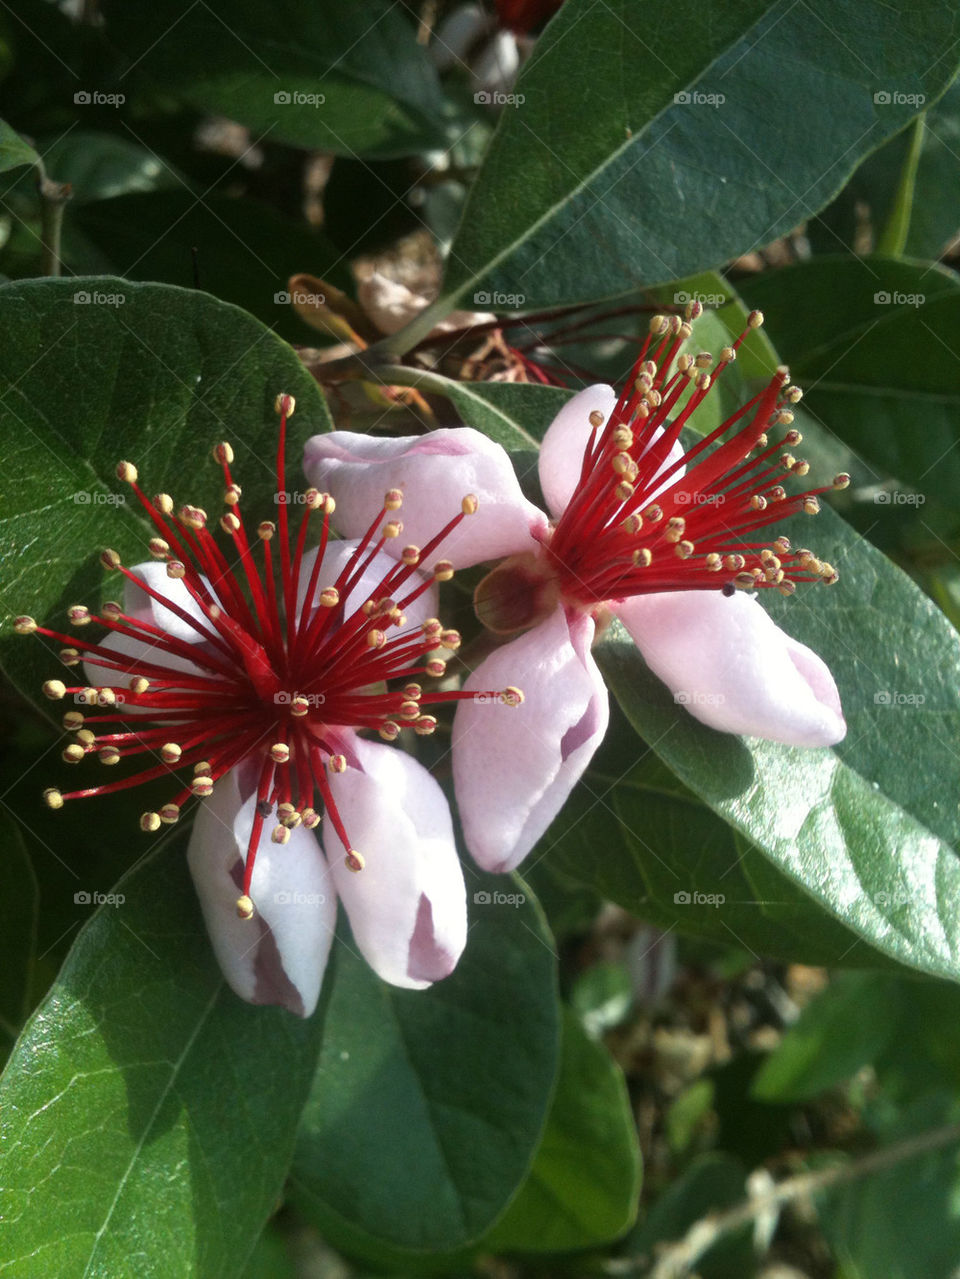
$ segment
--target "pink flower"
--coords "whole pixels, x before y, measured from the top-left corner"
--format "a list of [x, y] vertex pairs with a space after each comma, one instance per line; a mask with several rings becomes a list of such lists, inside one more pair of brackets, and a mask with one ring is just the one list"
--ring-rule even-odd
[[[232, 989], [251, 1003], [282, 1005], [304, 1017], [314, 1010], [336, 922], [338, 897], [347, 911], [356, 945], [378, 975], [394, 985], [420, 989], [452, 972], [466, 941], [466, 896], [448, 806], [437, 781], [407, 753], [358, 735], [368, 729], [392, 743], [404, 726], [428, 735], [437, 723], [424, 709], [432, 703], [473, 698], [473, 693], [425, 692], [417, 677], [443, 675], [441, 652], [460, 643], [435, 617], [436, 586], [453, 573], [449, 561], [439, 560], [429, 574], [418, 569], [477, 507], [474, 496], [458, 499], [453, 520], [390, 557], [383, 548], [399, 538], [400, 492], [379, 494], [359, 541], [328, 541], [333, 499], [313, 489], [301, 494], [303, 513], [294, 537], [283, 482], [286, 420], [294, 401], [280, 396], [277, 520], [260, 523], [250, 543], [231, 469], [233, 450], [222, 443], [213, 452], [223, 469], [226, 510], [218, 522], [232, 543], [226, 556], [208, 529], [205, 511], [142, 493], [133, 464], [117, 467], [156, 530], [149, 547], [156, 560], [127, 568], [114, 550], [103, 551], [101, 562], [124, 576], [124, 603], [106, 603], [98, 617], [81, 605], [67, 611], [75, 627], [98, 623], [108, 634], [97, 642], [65, 635], [20, 616], [15, 629], [66, 644], [60, 658], [71, 668], [83, 665], [88, 685], [48, 680], [43, 691], [54, 701], [69, 694], [85, 709], [67, 711], [63, 726], [76, 735], [62, 757], [77, 765], [93, 754], [108, 767], [130, 757], [140, 761], [139, 772], [70, 792], [48, 787], [45, 802], [57, 810], [68, 800], [110, 793], [190, 769], [167, 804], [140, 817], [145, 832], [174, 824], [191, 795], [201, 798], [187, 856], [217, 958]], [[320, 519], [320, 547], [305, 552], [308, 527]], [[519, 689], [502, 695], [518, 703]]]
[[[567, 401], [547, 431], [539, 457], [539, 474], [550, 518], [524, 499], [505, 452], [472, 428], [440, 431], [416, 439], [377, 441], [342, 433], [312, 438], [306, 448], [306, 473], [337, 496], [340, 525], [349, 532], [386, 478], [403, 490], [418, 519], [463, 487], [484, 491], [480, 515], [459, 532], [458, 563], [465, 565], [509, 554], [478, 586], [474, 602], [481, 620], [499, 634], [519, 634], [480, 663], [464, 687], [497, 686], [506, 672], [524, 687], [525, 701], [519, 717], [495, 709], [481, 721], [475, 704], [461, 705], [455, 719], [453, 764], [457, 797], [468, 844], [478, 863], [491, 870], [510, 870], [524, 858], [558, 812], [602, 739], [609, 718], [607, 694], [590, 646], [611, 615], [620, 618], [651, 668], [696, 718], [716, 729], [802, 746], [826, 746], [841, 740], [846, 730], [835, 682], [822, 659], [775, 626], [752, 591], [774, 588], [791, 595], [799, 582], [834, 582], [838, 574], [807, 549], [793, 549], [783, 536], [769, 541], [768, 526], [797, 511], [816, 512], [820, 489], [789, 496], [780, 481], [809, 469], [788, 451], [800, 441], [790, 408], [801, 396], [782, 369], [758, 395], [686, 453], [679, 432], [733, 359], [745, 335], [723, 350], [712, 374], [709, 356], [679, 354], [692, 326], [676, 317], [657, 316], [627, 385], [619, 397], [608, 385], [591, 386]], [[838, 476], [831, 487], [844, 487], [850, 477]]]

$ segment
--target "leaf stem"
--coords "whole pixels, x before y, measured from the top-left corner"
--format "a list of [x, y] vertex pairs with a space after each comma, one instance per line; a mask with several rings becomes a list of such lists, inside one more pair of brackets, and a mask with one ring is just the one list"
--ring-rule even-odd
[[900, 174], [892, 211], [877, 242], [877, 252], [894, 256], [902, 255], [906, 247], [911, 219], [918, 165], [922, 149], [925, 113], [920, 113], [914, 123], [909, 146]]
[[40, 200], [42, 257], [41, 274], [57, 278], [61, 273], [60, 245], [64, 207], [72, 195], [72, 184], [56, 182], [48, 177], [41, 163], [37, 168], [37, 188]]
[[704, 1217], [693, 1223], [682, 1239], [666, 1246], [651, 1267], [644, 1257], [611, 1259], [603, 1265], [603, 1273], [608, 1276], [648, 1275], [650, 1279], [684, 1279], [700, 1259], [724, 1237], [789, 1203], [819, 1192], [882, 1171], [920, 1155], [960, 1141], [960, 1123], [937, 1128], [872, 1152], [862, 1157], [821, 1170], [803, 1173], [786, 1179], [768, 1191], [757, 1194], [723, 1212]]

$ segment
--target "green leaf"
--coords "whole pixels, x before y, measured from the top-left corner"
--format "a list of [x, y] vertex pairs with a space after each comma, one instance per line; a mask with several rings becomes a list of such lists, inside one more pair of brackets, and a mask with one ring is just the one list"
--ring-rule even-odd
[[[718, 1153], [703, 1156], [695, 1161], [654, 1203], [648, 1214], [625, 1241], [625, 1254], [637, 1267], [652, 1265], [663, 1245], [679, 1240], [696, 1222], [740, 1202], [745, 1196], [746, 1171], [740, 1161], [726, 1154]], [[745, 1228], [737, 1235], [724, 1238], [697, 1263], [697, 1273], [708, 1279], [742, 1279], [749, 1274], [752, 1257], [748, 1232]]]
[[[925, 495], [954, 505], [960, 486], [960, 427], [960, 384], [956, 352], [960, 347], [960, 281], [952, 272], [926, 264], [875, 257], [859, 258], [823, 257], [746, 281], [741, 285], [748, 302], [764, 310], [769, 331], [796, 380], [807, 387], [804, 404], [861, 459], [860, 475], [868, 481], [894, 476]], [[898, 499], [884, 491], [874, 496], [882, 506]]]
[[74, 214], [79, 205], [134, 193], [152, 192], [164, 188], [184, 189], [185, 180], [148, 148], [126, 137], [99, 130], [76, 128], [52, 140], [43, 147], [45, 168], [56, 181], [71, 184], [70, 215]]
[[756, 1100], [776, 1102], [804, 1102], [848, 1080], [863, 1066], [874, 1062], [896, 1032], [899, 997], [903, 984], [872, 973], [841, 973], [807, 1007], [754, 1077], [752, 1095]]
[[642, 1161], [624, 1076], [605, 1048], [588, 1038], [569, 1011], [564, 1020], [563, 1050], [557, 1088], [540, 1147], [526, 1182], [504, 1217], [483, 1242], [484, 1250], [554, 1252], [597, 1246], [620, 1236], [631, 1224], [636, 1214]]
[[292, 1189], [295, 1202], [329, 1239], [362, 1255], [396, 1257], [462, 1248], [479, 1238], [502, 1212], [531, 1165], [542, 1132], [558, 1066], [559, 1036], [555, 965], [551, 939], [536, 903], [521, 892], [519, 906], [489, 900], [493, 892], [504, 893], [503, 877], [475, 878], [470, 933], [465, 953], [454, 975], [424, 992], [399, 990], [380, 983], [348, 947], [340, 952], [315, 1084], [306, 1110], [294, 1162]]
[[[952, 798], [960, 784], [960, 758], [943, 748], [960, 730], [960, 650], [956, 633], [940, 612], [906, 577], [827, 509], [818, 520], [815, 542], [819, 552], [843, 570], [838, 587], [764, 602], [775, 620], [822, 655], [836, 676], [848, 724], [847, 739], [834, 749], [805, 750], [714, 732], [684, 713], [646, 667], [631, 639], [618, 626], [595, 652], [608, 683], [633, 725], [680, 781], [765, 854], [776, 867], [868, 945], [906, 965], [934, 975], [960, 978], [960, 927], [952, 903], [960, 889], [960, 866], [951, 845], [960, 837], [960, 815]], [[717, 893], [719, 885], [695, 883], [699, 891]], [[789, 521], [783, 529], [796, 540], [798, 535]], [[809, 520], [798, 536], [808, 536]]]
[[26, 165], [34, 166], [40, 163], [40, 158], [36, 151], [5, 121], [0, 120], [0, 173]]
[[124, 1274], [135, 1256], [139, 1270], [157, 1278], [236, 1276], [278, 1199], [292, 1151], [297, 1122], [313, 1076], [323, 1020], [303, 1021], [281, 1010], [252, 1008], [229, 991], [218, 972], [180, 849], [168, 846], [117, 883], [118, 904], [101, 906], [82, 931], [50, 993], [29, 1022], [0, 1080], [6, 1210], [0, 1232], [3, 1273], [14, 1279], [39, 1274]]
[[[960, 1249], [960, 1179], [958, 1175], [958, 1138], [955, 1131], [950, 1142], [840, 1187], [821, 1197], [818, 1215], [825, 1236], [848, 1279], [871, 1279], [882, 1274], [886, 1279], [952, 1279]], [[907, 1140], [947, 1124], [956, 1124], [960, 1115], [954, 1095], [942, 1093], [926, 1097], [874, 1126], [884, 1145], [900, 1140]]]
[[164, 95], [245, 124], [261, 138], [347, 155], [398, 156], [445, 144], [439, 118], [444, 104], [430, 60], [416, 38], [415, 22], [389, 0], [344, 5], [336, 0], [313, 0], [309, 5], [283, 0], [265, 7], [256, 0], [207, 0], [186, 10], [177, 0], [108, 0], [104, 7], [110, 38], [125, 53], [136, 81], [146, 80]]
[[94, 202], [71, 212], [70, 228], [84, 238], [68, 240], [64, 253], [71, 265], [80, 272], [107, 261], [109, 269], [130, 278], [192, 287], [195, 264], [202, 290], [242, 307], [289, 340], [313, 342], [316, 335], [296, 315], [288, 294], [289, 277], [304, 270], [329, 278], [332, 285], [349, 286], [345, 268], [336, 266], [340, 257], [324, 234], [281, 216], [270, 207], [252, 200], [218, 196], [199, 197], [180, 183], [178, 190], [129, 195]]
[[[892, 9], [880, 0], [813, 0], [802, 5], [754, 0], [709, 21], [692, 1], [665, 7], [650, 0], [618, 0], [598, 6], [590, 0], [568, 0], [541, 37], [517, 84], [518, 105], [504, 110], [452, 247], [441, 309], [480, 292], [505, 296], [499, 308], [544, 306], [620, 295], [641, 284], [669, 280], [719, 263], [778, 237], [830, 200], [858, 160], [903, 128], [918, 109], [910, 96], [922, 94], [928, 103], [944, 90], [956, 70], [956, 17], [936, 0], [925, 0], [909, 10]], [[559, 111], [558, 104], [580, 93], [589, 105], [587, 111]]]
[[39, 890], [31, 861], [16, 823], [5, 812], [0, 812], [0, 861], [3, 892], [0, 896], [0, 1043], [4, 1055], [15, 1039], [28, 1012], [35, 955]]
[[[217, 511], [222, 504], [222, 473], [209, 457], [213, 444], [228, 438], [236, 450], [235, 474], [243, 485], [245, 510], [259, 520], [275, 513], [274, 399], [281, 390], [294, 394], [298, 402], [288, 454], [288, 484], [297, 486], [302, 440], [331, 426], [323, 397], [290, 348], [244, 312], [202, 294], [171, 287], [97, 277], [12, 283], [0, 288], [0, 373], [8, 389], [0, 402], [0, 432], [8, 443], [0, 486], [0, 559], [4, 580], [3, 604], [7, 617], [25, 613], [63, 625], [63, 610], [84, 598], [114, 597], [121, 587], [116, 577], [104, 575], [97, 558], [104, 545], [114, 547], [129, 564], [146, 560], [152, 530], [114, 474], [120, 459], [138, 462], [144, 487]], [[56, 658], [41, 642], [11, 635], [8, 625], [0, 647], [0, 662], [17, 687], [35, 697]]]

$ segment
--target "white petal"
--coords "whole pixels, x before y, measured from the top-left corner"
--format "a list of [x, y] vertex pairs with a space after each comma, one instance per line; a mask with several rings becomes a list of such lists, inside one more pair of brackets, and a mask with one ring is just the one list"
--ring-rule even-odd
[[617, 395], [609, 385], [595, 384], [573, 395], [559, 411], [545, 434], [539, 456], [538, 464], [540, 483], [550, 511], [554, 518], [559, 518], [579, 484], [584, 451], [598, 429], [592, 426], [589, 420], [590, 414], [595, 411], [601, 414], [605, 423], [617, 401]]
[[517, 708], [468, 701], [458, 705], [453, 730], [453, 766], [456, 794], [467, 844], [477, 863], [490, 871], [509, 871], [518, 865], [549, 826], [594, 754], [606, 730], [609, 711], [606, 689], [590, 652], [595, 623], [588, 616], [576, 615], [569, 619], [560, 608], [543, 623], [499, 649], [481, 663], [464, 684], [465, 689], [495, 691], [514, 684], [522, 689], [526, 700]]
[[467, 3], [459, 5], [446, 14], [435, 31], [430, 47], [431, 58], [438, 70], [444, 71], [458, 63], [465, 66], [464, 59], [479, 38], [489, 30], [492, 20], [479, 3]]
[[278, 1004], [305, 1018], [315, 1010], [336, 921], [336, 893], [319, 842], [312, 833], [298, 826], [285, 846], [273, 843], [270, 837], [274, 822], [266, 820], [257, 853], [250, 894], [256, 909], [252, 919], [242, 920], [236, 915], [236, 901], [242, 890], [243, 865], [254, 816], [255, 788], [243, 799], [236, 768], [216, 783], [212, 796], [200, 805], [189, 843], [187, 858], [216, 956], [228, 984], [242, 999], [255, 1004]]
[[347, 913], [358, 949], [381, 978], [397, 986], [420, 989], [448, 975], [454, 969], [466, 942], [466, 894], [447, 801], [437, 782], [418, 762], [398, 748], [354, 738], [350, 768], [330, 777], [333, 796], [350, 841], [366, 860], [364, 869], [356, 873], [345, 867], [345, 851], [328, 813], [323, 820], [323, 838], [333, 877]]
[[404, 504], [399, 514], [404, 526], [402, 535], [387, 544], [391, 553], [397, 556], [407, 543], [424, 547], [459, 512], [463, 497], [471, 493], [479, 499], [478, 513], [466, 517], [430, 558], [428, 569], [439, 558], [451, 559], [457, 569], [533, 548], [532, 531], [545, 532], [546, 517], [523, 496], [507, 453], [497, 444], [470, 427], [437, 430], [422, 436], [386, 439], [339, 431], [312, 437], [305, 446], [304, 469], [310, 482], [336, 498], [335, 524], [345, 537], [362, 537], [381, 509], [385, 491], [395, 487], [404, 491]]
[[[91, 658], [82, 663], [90, 685], [123, 685], [141, 662], [157, 663], [169, 670], [195, 675], [201, 673], [201, 668], [184, 657], [169, 653], [156, 642], [137, 639], [111, 631], [99, 643], [125, 661], [123, 672], [106, 669]], [[192, 645], [205, 642], [196, 630], [134, 583], [125, 578], [124, 597], [124, 612], [133, 619], [159, 628], [175, 639]], [[196, 619], [203, 621], [205, 617], [181, 579], [168, 578], [164, 565], [155, 561], [134, 565], [131, 571], [144, 579], [147, 584]], [[140, 709], [131, 705], [126, 709], [140, 713]]]
[[829, 746], [843, 739], [846, 730], [837, 689], [829, 669], [817, 655], [778, 629], [757, 599], [741, 592], [727, 598], [718, 591], [687, 591], [637, 597], [615, 607], [651, 669], [696, 718], [716, 729], [802, 746]]
[[502, 30], [497, 32], [475, 58], [472, 65], [472, 79], [479, 88], [493, 92], [502, 92], [510, 89], [516, 77], [520, 64], [520, 54], [516, 36], [511, 32]]
[[[389, 572], [396, 570], [396, 559], [380, 550], [363, 573], [356, 587], [348, 593], [345, 603], [345, 614], [349, 615], [357, 610], [370, 598], [382, 598], [381, 584]], [[359, 543], [359, 539], [344, 539], [328, 543], [317, 583], [318, 591], [334, 584], [340, 573], [351, 559]], [[429, 588], [405, 610], [407, 621], [404, 631], [409, 632], [422, 624], [425, 620], [436, 616], [439, 608], [437, 586], [431, 581]], [[317, 555], [315, 548], [304, 555], [300, 576], [297, 604], [298, 617]], [[414, 571], [403, 589], [394, 596], [398, 603], [426, 580], [424, 575]], [[402, 632], [391, 630], [391, 637]]]

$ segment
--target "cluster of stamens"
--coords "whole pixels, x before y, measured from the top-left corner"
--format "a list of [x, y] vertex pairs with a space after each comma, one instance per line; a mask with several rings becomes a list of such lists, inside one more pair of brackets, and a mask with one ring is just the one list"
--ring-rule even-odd
[[593, 436], [584, 453], [579, 486], [546, 543], [561, 594], [567, 601], [589, 608], [609, 599], [662, 591], [720, 588], [726, 593], [772, 587], [789, 596], [800, 582], [836, 583], [837, 571], [807, 548], [794, 549], [786, 537], [757, 538], [759, 531], [797, 512], [818, 513], [820, 494], [849, 485], [849, 475], [837, 475], [831, 484], [791, 495], [782, 481], [806, 476], [810, 466], [791, 451], [802, 441], [791, 411], [803, 394], [781, 366], [761, 392], [687, 451], [682, 460], [668, 464], [668, 457], [686, 424], [732, 361], [748, 333], [764, 322], [760, 312], [751, 312], [745, 332], [721, 351], [715, 368], [709, 353], [680, 354], [703, 307], [695, 301], [686, 308], [686, 317], [656, 315], [627, 385], [606, 422], [598, 411], [590, 415]]
[[[81, 630], [93, 624], [150, 647], [134, 660], [107, 645], [54, 631], [23, 615], [14, 625], [20, 634], [39, 634], [64, 646], [59, 657], [69, 669], [85, 661], [116, 674], [116, 682], [93, 686], [48, 679], [42, 690], [52, 701], [71, 696], [79, 708], [65, 712], [62, 725], [74, 738], [63, 750], [63, 760], [76, 765], [91, 755], [110, 768], [129, 757], [145, 761], [138, 771], [122, 779], [69, 792], [47, 788], [45, 802], [57, 810], [65, 801], [118, 791], [189, 769], [170, 801], [140, 817], [141, 829], [152, 832], [177, 822], [191, 795], [204, 800], [227, 771], [252, 758], [259, 764], [255, 813], [237, 911], [245, 919], [255, 912], [250, 891], [256, 852], [266, 822], [273, 821], [272, 840], [282, 846], [296, 827], [316, 828], [324, 812], [347, 851], [346, 866], [360, 872], [366, 860], [351, 844], [331, 791], [329, 776], [351, 767], [352, 730], [371, 730], [390, 743], [408, 726], [419, 736], [433, 733], [438, 720], [424, 708], [462, 699], [498, 700], [516, 706], [524, 697], [517, 687], [483, 694], [439, 687], [449, 655], [460, 646], [460, 636], [433, 617], [406, 632], [406, 611], [437, 582], [449, 581], [454, 567], [444, 558], [423, 569], [456, 526], [478, 509], [475, 496], [464, 496], [460, 510], [423, 549], [409, 545], [383, 574], [375, 594], [348, 611], [347, 601], [388, 542], [401, 536], [402, 493], [394, 488], [332, 585], [322, 585], [320, 577], [335, 505], [330, 495], [307, 489], [300, 528], [292, 539], [287, 505], [280, 501], [277, 521], [260, 522], [251, 541], [240, 510], [241, 489], [232, 476], [233, 449], [223, 442], [212, 453], [223, 472], [225, 511], [218, 523], [231, 542], [227, 555], [210, 532], [206, 511], [186, 504], [177, 510], [170, 495], [145, 496], [134, 464], [120, 462], [116, 476], [130, 487], [155, 528], [149, 552], [192, 597], [196, 616], [154, 588], [109, 548], [100, 555], [104, 569], [117, 572], [193, 629], [195, 642], [186, 642], [110, 601], [96, 615], [80, 604], [67, 609], [70, 625]], [[280, 425], [277, 456], [278, 491], [284, 486], [286, 424], [295, 407], [292, 396], [277, 397]], [[320, 519], [317, 555], [308, 575], [304, 565], [309, 526]]]

